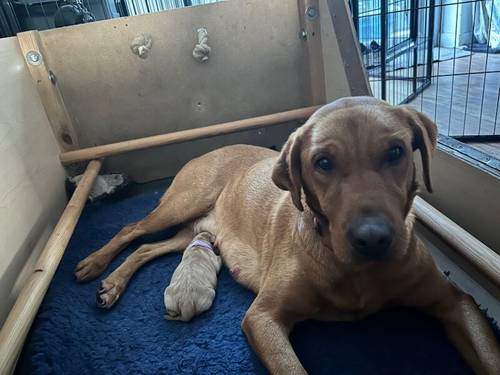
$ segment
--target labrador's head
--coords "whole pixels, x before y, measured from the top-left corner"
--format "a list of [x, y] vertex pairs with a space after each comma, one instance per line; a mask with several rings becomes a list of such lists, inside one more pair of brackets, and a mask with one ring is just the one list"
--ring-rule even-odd
[[313, 212], [318, 222], [323, 243], [333, 251], [337, 259], [344, 263], [355, 263], [373, 260], [396, 259], [404, 256], [408, 247], [410, 235], [406, 221], [416, 190], [414, 152], [418, 149], [421, 155], [424, 181], [427, 189], [431, 191], [430, 170], [430, 159], [436, 144], [437, 126], [423, 114], [405, 106], [395, 107], [371, 97], [354, 97], [340, 99], [321, 108], [311, 116], [307, 123], [292, 134], [283, 148], [273, 171], [273, 181], [279, 188], [289, 191], [296, 208], [303, 211], [305, 202]]

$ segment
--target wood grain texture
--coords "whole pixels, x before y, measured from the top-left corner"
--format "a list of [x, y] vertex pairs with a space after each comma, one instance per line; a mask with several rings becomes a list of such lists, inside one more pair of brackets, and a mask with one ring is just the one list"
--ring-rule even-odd
[[[36, 87], [39, 94], [47, 116], [52, 128], [54, 134], [62, 151], [78, 149], [78, 139], [68, 112], [65, 106], [63, 98], [60, 92], [56, 81], [52, 82], [49, 78], [50, 71], [45, 60], [43, 51], [41, 47], [39, 35], [37, 31], [28, 31], [17, 34], [19, 45], [27, 66], [32, 77], [33, 82]], [[30, 64], [27, 60], [26, 55], [31, 51], [39, 53], [41, 57], [41, 63], [37, 65]]]
[[95, 179], [99, 172], [102, 162], [98, 160], [93, 160], [89, 164], [74, 193], [61, 216], [38, 260], [34, 269], [24, 286], [0, 332], [0, 374], [8, 374], [12, 372], [22, 348], [24, 341], [61, 259], [79, 218]]
[[[319, 0], [298, 0], [299, 17], [301, 28], [307, 33], [303, 41], [307, 46], [306, 52], [307, 64], [310, 76], [310, 90], [311, 104], [317, 105], [324, 104], [326, 100], [325, 85], [325, 77], [321, 35], [321, 28], [319, 12]], [[314, 9], [317, 13], [316, 17], [309, 17], [306, 13], [309, 8]]]
[[416, 197], [413, 205], [415, 214], [419, 220], [453, 248], [457, 253], [469, 263], [479, 272], [483, 275], [494, 285], [500, 289], [500, 256], [487, 246], [458, 225], [420, 197]]
[[160, 146], [173, 144], [243, 131], [253, 129], [278, 125], [287, 121], [305, 119], [312, 115], [320, 106], [313, 106], [289, 111], [219, 124], [193, 129], [184, 130], [176, 132], [115, 143], [62, 153], [59, 158], [64, 166], [72, 163], [110, 156], [121, 154], [132, 151], [141, 150]]
[[[326, 3], [328, 6], [340, 53], [342, 60], [344, 70], [348, 83], [351, 96], [356, 96], [371, 95], [371, 89], [365, 69], [363, 68], [362, 59], [359, 42], [356, 36], [356, 33], [348, 2], [344, 0], [327, 0]], [[327, 67], [329, 70], [333, 67]]]
[[500, 142], [474, 143], [473, 141], [472, 143], [466, 142], [469, 146], [473, 147], [499, 160], [500, 160]]
[[0, 38], [0, 88], [6, 88], [0, 100], [0, 278], [0, 327], [4, 321], [15, 301], [22, 286], [27, 278], [28, 270], [32, 268], [65, 206], [67, 202], [64, 191], [65, 172], [59, 161], [60, 150], [54, 136], [39, 95], [35, 87], [19, 47], [17, 37]]

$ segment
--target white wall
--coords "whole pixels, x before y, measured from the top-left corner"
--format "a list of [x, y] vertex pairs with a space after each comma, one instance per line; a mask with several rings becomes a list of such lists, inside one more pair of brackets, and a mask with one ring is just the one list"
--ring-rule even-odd
[[[441, 4], [455, 4], [453, 5], [443, 6], [437, 15], [442, 17], [440, 21], [440, 47], [457, 48], [471, 43], [473, 29], [473, 5], [467, 0], [442, 0]], [[465, 4], [459, 4], [463, 2]]]
[[0, 39], [0, 221], [0, 325], [2, 324], [18, 293], [23, 281], [30, 272], [31, 268], [60, 214], [65, 204], [64, 185], [64, 172], [58, 160], [58, 148], [38, 95], [20, 52], [16, 38]]

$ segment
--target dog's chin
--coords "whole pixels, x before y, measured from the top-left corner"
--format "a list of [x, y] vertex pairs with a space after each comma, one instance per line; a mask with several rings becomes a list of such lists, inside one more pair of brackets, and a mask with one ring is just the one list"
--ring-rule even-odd
[[[391, 246], [384, 254], [376, 257], [371, 257], [365, 256], [356, 251], [354, 248], [346, 243], [342, 244], [332, 242], [331, 248], [336, 262], [339, 265], [355, 267], [362, 266], [369, 264], [379, 264], [396, 262], [404, 258], [407, 254], [408, 241], [402, 240], [404, 241], [398, 241]], [[342, 251], [337, 250], [342, 248]]]

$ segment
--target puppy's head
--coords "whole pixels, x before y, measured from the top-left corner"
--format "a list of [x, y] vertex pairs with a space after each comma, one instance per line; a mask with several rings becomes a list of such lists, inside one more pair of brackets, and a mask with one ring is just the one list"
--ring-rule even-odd
[[415, 179], [414, 151], [419, 150], [422, 159], [423, 177], [427, 189], [431, 192], [430, 169], [430, 159], [436, 144], [437, 130], [436, 125], [424, 115], [408, 107], [394, 107], [372, 97], [357, 97], [340, 99], [321, 108], [300, 128], [293, 133], [283, 148], [273, 170], [273, 181], [279, 188], [289, 191], [294, 205], [302, 211], [306, 202], [319, 222], [320, 233], [323, 243], [333, 251], [337, 260], [343, 263], [361, 263], [367, 261], [402, 258], [406, 253], [410, 238], [410, 227], [406, 222], [417, 187]]

